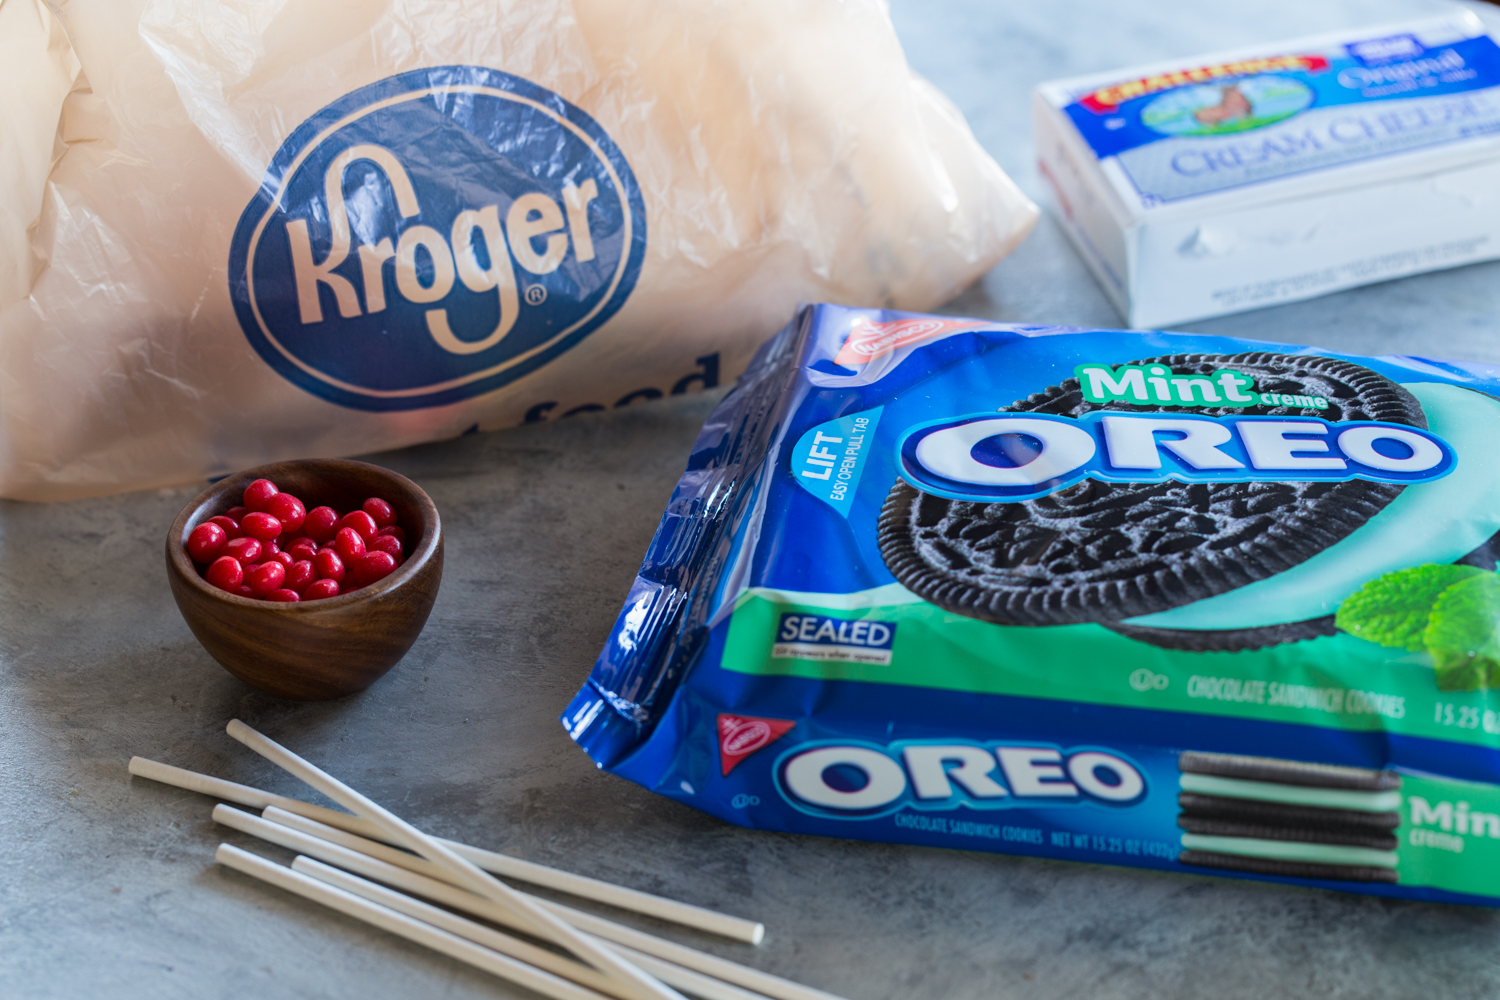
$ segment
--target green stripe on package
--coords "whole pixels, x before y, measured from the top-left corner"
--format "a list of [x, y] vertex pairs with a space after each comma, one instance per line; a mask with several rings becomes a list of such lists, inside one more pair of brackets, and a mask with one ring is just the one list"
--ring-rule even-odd
[[562, 719], [599, 766], [734, 823], [766, 829], [1268, 880], [1410, 899], [1500, 904], [1500, 519], [1500, 370], [1484, 365], [1402, 357], [1356, 358], [1316, 349], [1177, 333], [1033, 327], [817, 305], [773, 339], [707, 423], [597, 667]]
[[[746, 590], [734, 611], [722, 667], [737, 673], [870, 682], [1228, 716], [1357, 730], [1394, 732], [1500, 748], [1500, 705], [1489, 691], [1440, 691], [1430, 657], [1416, 651], [1392, 656], [1390, 650], [1344, 633], [1315, 638], [1296, 645], [1229, 653], [1168, 650], [1129, 640], [1098, 625], [1070, 625], [1047, 628], [1004, 628], [950, 613], [921, 600], [897, 584], [847, 595], [806, 594], [758, 589]], [[813, 659], [788, 654], [777, 629], [788, 614], [897, 624], [889, 655], [883, 662]]]
[[1399, 866], [1403, 882], [1478, 896], [1500, 896], [1500, 787], [1407, 774], [1403, 779], [1403, 822], [1398, 831]]

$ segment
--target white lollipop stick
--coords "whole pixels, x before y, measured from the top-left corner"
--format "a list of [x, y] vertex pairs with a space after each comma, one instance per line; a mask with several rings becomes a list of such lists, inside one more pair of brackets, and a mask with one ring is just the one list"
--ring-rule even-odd
[[367, 836], [373, 836], [378, 829], [372, 824], [355, 816], [292, 798], [133, 755], [128, 764], [129, 774], [258, 809], [273, 806], [344, 829], [356, 827]]
[[[526, 943], [472, 920], [457, 915], [304, 856], [293, 860], [292, 869], [495, 950], [605, 993], [614, 994], [614, 983], [587, 967]], [[631, 960], [670, 985], [708, 1000], [767, 1000], [762, 996], [629, 949], [623, 949]]]
[[273, 806], [265, 809], [262, 814], [263, 820], [374, 858], [460, 887], [464, 884], [451, 871], [409, 852], [293, 814]]
[[227, 724], [228, 734], [346, 808], [381, 827], [403, 844], [462, 879], [466, 889], [500, 906], [526, 925], [524, 930], [560, 946], [617, 981], [633, 1000], [682, 1000], [681, 995], [576, 930], [530, 898], [506, 886], [465, 859], [358, 792], [236, 719]]
[[618, 997], [618, 988], [612, 980], [586, 965], [499, 931], [306, 857], [299, 855], [292, 863], [291, 870], [367, 900], [520, 961], [602, 993]]
[[[516, 879], [746, 943], [760, 944], [764, 937], [763, 924], [572, 873], [441, 838], [435, 838], [481, 868], [506, 877]], [[143, 758], [132, 757], [128, 766], [131, 774], [254, 808], [275, 807], [369, 839], [388, 842], [394, 839], [373, 823], [353, 815]]]
[[[400, 867], [226, 806], [216, 806], [212, 817], [218, 822], [402, 890], [524, 932], [525, 927], [505, 909], [452, 884], [425, 873], [436, 867], [417, 858]], [[549, 901], [532, 898], [535, 902], [592, 935], [779, 1000], [842, 1000], [839, 996], [734, 963]]]
[[607, 1000], [602, 994], [478, 945], [466, 939], [264, 859], [228, 844], [221, 844], [215, 854], [219, 863], [441, 953], [555, 1000]]

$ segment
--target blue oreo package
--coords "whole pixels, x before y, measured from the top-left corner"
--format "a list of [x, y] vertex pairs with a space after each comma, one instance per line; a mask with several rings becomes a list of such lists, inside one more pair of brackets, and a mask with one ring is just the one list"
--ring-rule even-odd
[[600, 767], [744, 827], [1265, 879], [1390, 897], [1500, 904], [1500, 467], [1500, 367], [1409, 357], [1361, 358], [1310, 348], [1190, 334], [1028, 326], [821, 305], [806, 308], [766, 346], [705, 425], [608, 642], [562, 723]]

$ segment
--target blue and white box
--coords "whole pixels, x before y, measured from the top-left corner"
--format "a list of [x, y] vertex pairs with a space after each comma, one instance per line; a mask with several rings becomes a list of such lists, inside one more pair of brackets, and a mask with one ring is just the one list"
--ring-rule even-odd
[[1039, 168], [1053, 189], [1060, 221], [1100, 283], [1133, 327], [1159, 327], [1284, 302], [1396, 277], [1500, 257], [1500, 48], [1475, 16], [1462, 11], [1440, 18], [1295, 40], [1042, 84], [1033, 97]]

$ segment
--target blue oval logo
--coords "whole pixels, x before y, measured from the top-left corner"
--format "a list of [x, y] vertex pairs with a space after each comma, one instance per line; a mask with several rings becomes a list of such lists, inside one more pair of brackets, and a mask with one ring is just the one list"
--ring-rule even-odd
[[229, 253], [230, 290], [241, 325], [258, 354], [284, 377], [315, 395], [352, 408], [378, 412], [441, 406], [492, 391], [550, 362], [597, 329], [619, 310], [636, 285], [647, 245], [645, 211], [640, 189], [623, 155], [596, 121], [555, 93], [503, 72], [472, 66], [448, 66], [402, 73], [345, 95], [305, 121], [276, 152], [260, 190], [240, 218]]

